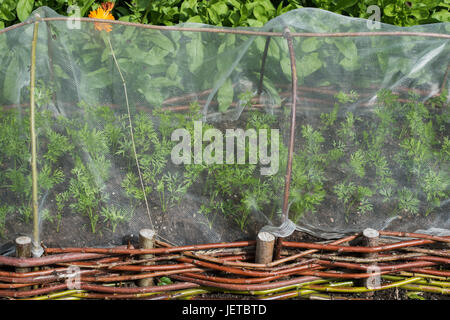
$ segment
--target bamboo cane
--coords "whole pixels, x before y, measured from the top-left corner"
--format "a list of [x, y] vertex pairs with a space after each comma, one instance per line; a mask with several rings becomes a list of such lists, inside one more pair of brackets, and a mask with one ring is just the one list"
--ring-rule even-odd
[[66, 291], [62, 291], [53, 293], [46, 295], [39, 296], [27, 298], [20, 299], [23, 300], [50, 300], [54, 299], [59, 298], [70, 296], [84, 292], [85, 291], [77, 290], [64, 290]]
[[34, 257], [41, 257], [43, 250], [40, 245], [39, 226], [38, 195], [38, 183], [37, 160], [37, 154], [35, 120], [35, 94], [36, 52], [39, 22], [36, 21], [34, 24], [33, 37], [31, 49], [30, 85], [30, 123], [31, 155], [32, 190], [32, 200], [33, 222], [33, 244], [32, 253]]
[[381, 286], [377, 288], [355, 287], [339, 287], [327, 286], [309, 285], [305, 286], [305, 289], [310, 289], [318, 291], [334, 292], [347, 293], [361, 293], [366, 292], [383, 290], [391, 288], [400, 287], [423, 279], [419, 277], [412, 277], [414, 278], [407, 279], [392, 283]]
[[[450, 288], [450, 282], [446, 281], [441, 281], [429, 279], [425, 279], [415, 282], [415, 284], [426, 284], [434, 286]], [[395, 281], [399, 281], [407, 278], [405, 277], [398, 276], [392, 275], [385, 275], [381, 277], [386, 280]]]
[[450, 295], [450, 288], [445, 288], [432, 286], [412, 284], [409, 284], [401, 286], [402, 289], [404, 289], [416, 291], [421, 291], [435, 293], [446, 295]]
[[[192, 245], [173, 247], [160, 248], [148, 249], [134, 249], [112, 248], [49, 248], [45, 249], [46, 254], [57, 253], [87, 253], [110, 254], [126, 254], [131, 255], [154, 254], [164, 254], [177, 252], [190, 251], [210, 249], [217, 248], [231, 248], [253, 246], [256, 244], [256, 241], [253, 240], [249, 241], [244, 241], [225, 243], [216, 243], [206, 244]], [[161, 243], [158, 240], [157, 243]]]
[[442, 281], [450, 281], [450, 277], [446, 277], [434, 275], [417, 273], [413, 273], [405, 271], [402, 271], [398, 273], [400, 276], [411, 277], [416, 276], [428, 279], [432, 279]]
[[[258, 299], [263, 300], [281, 300], [302, 296], [308, 296], [312, 294], [318, 294], [318, 292], [314, 290], [308, 289], [304, 289], [300, 288], [300, 289], [288, 291], [280, 293], [275, 294], [271, 294], [260, 297], [258, 297]], [[352, 286], [354, 282], [350, 281], [349, 281], [344, 282], [332, 283], [328, 286], [340, 286], [338, 287]]]

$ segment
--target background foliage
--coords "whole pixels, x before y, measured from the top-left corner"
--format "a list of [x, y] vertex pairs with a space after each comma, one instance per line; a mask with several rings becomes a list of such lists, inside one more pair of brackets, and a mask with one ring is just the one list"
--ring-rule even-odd
[[[190, 0], [117, 0], [113, 12], [116, 19], [127, 21], [158, 25], [172, 25], [184, 22], [195, 22], [221, 26], [234, 27], [241, 26], [260, 27], [269, 20], [288, 11], [302, 7], [315, 7], [348, 16], [366, 18], [370, 17], [375, 13], [368, 7], [375, 5], [379, 7], [381, 22], [402, 26], [407, 26], [450, 21], [450, 0], [413, 0], [409, 1], [399, 0], [291, 0], [212, 0], [208, 1]], [[97, 8], [101, 1], [86, 0], [0, 0], [0, 29], [27, 19], [31, 12], [38, 7], [47, 6], [63, 15], [71, 15], [77, 13], [69, 7], [76, 5], [80, 8], [80, 15], [86, 17], [90, 10]]]

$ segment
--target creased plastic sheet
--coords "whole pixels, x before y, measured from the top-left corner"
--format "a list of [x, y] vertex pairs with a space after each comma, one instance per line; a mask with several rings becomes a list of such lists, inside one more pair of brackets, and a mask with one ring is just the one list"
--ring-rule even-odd
[[[161, 239], [177, 245], [197, 243], [231, 241], [252, 238], [262, 229], [284, 237], [298, 229], [327, 239], [368, 228], [448, 234], [450, 228], [449, 201], [449, 163], [450, 157], [448, 88], [449, 24], [437, 24], [403, 28], [382, 24], [375, 30], [372, 21], [345, 17], [317, 9], [299, 9], [280, 16], [259, 29], [229, 29], [197, 24], [183, 24], [168, 29], [110, 22], [111, 31], [99, 30], [106, 23], [63, 20], [48, 8], [40, 8], [30, 19], [39, 16], [35, 66], [36, 76], [35, 88], [40, 239], [47, 245], [72, 246], [116, 245], [127, 242], [143, 228], [154, 228]], [[34, 19], [0, 34], [0, 131], [0, 244], [19, 235], [32, 233], [29, 115], [31, 54]], [[282, 212], [290, 129], [292, 75], [287, 40], [283, 35], [287, 27], [292, 35], [298, 81], [295, 141], [287, 221]], [[358, 32], [385, 33], [371, 36], [367, 34], [354, 36]], [[269, 42], [269, 35], [250, 32], [274, 32]], [[235, 141], [232, 149], [227, 148], [227, 141]], [[238, 141], [239, 131], [247, 140]]]

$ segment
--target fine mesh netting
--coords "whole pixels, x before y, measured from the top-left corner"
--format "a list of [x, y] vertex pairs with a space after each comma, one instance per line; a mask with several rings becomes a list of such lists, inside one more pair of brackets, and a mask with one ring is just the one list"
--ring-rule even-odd
[[[450, 158], [448, 88], [449, 24], [436, 24], [405, 28], [381, 24], [378, 29], [371, 29], [367, 20], [350, 18], [315, 9], [299, 9], [280, 16], [259, 29], [227, 29], [198, 24], [185, 24], [170, 28], [61, 18], [48, 8], [40, 8], [27, 23], [1, 31], [0, 39], [0, 244], [19, 235], [33, 233], [32, 159], [30, 109], [30, 92], [34, 90], [39, 237], [46, 245], [77, 246], [121, 244], [124, 237], [152, 227], [162, 239], [178, 245], [239, 240], [253, 237], [264, 226], [276, 227], [272, 232], [285, 235], [279, 226], [291, 220], [296, 228], [326, 238], [367, 228], [446, 233], [450, 229], [449, 200], [449, 162]], [[292, 91], [291, 61], [288, 40], [291, 36], [298, 83], [297, 92], [292, 173], [289, 178], [288, 221], [284, 217], [283, 206], [291, 129]], [[30, 82], [31, 70], [35, 70], [35, 80]], [[375, 34], [354, 35], [355, 31]]]

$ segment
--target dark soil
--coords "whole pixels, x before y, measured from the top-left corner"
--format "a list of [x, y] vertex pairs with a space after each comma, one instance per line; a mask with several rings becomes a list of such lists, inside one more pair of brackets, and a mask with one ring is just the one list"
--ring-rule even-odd
[[[163, 213], [157, 203], [149, 202], [153, 226], [161, 240], [170, 242], [175, 245], [184, 245], [217, 242], [228, 242], [255, 238], [257, 231], [264, 225], [260, 222], [250, 220], [248, 228], [244, 231], [230, 218], [219, 214], [208, 218], [213, 221], [211, 226], [206, 218], [199, 213], [199, 200], [187, 198], [177, 205]], [[119, 224], [114, 233], [109, 224], [100, 218], [94, 234], [91, 229], [90, 222], [87, 216], [73, 213], [64, 214], [58, 233], [56, 229], [56, 222], [42, 221], [40, 239], [46, 247], [78, 247], [115, 246], [125, 244], [124, 238], [128, 237], [137, 238], [139, 230], [152, 227], [145, 207], [140, 207], [135, 210], [133, 217], [128, 222]], [[32, 224], [16, 218], [7, 221], [5, 235], [0, 241], [0, 245], [23, 235], [32, 236]]]

